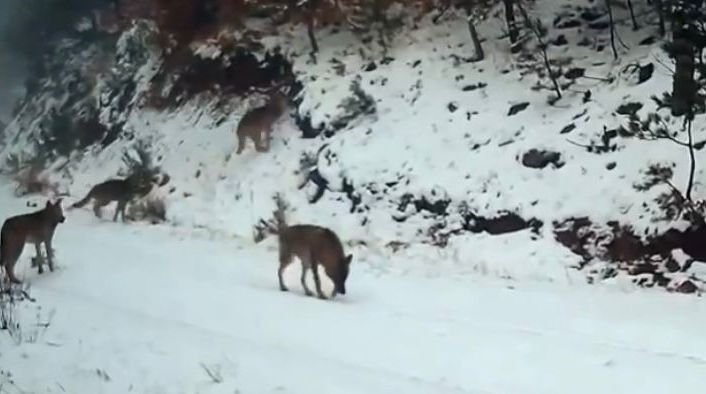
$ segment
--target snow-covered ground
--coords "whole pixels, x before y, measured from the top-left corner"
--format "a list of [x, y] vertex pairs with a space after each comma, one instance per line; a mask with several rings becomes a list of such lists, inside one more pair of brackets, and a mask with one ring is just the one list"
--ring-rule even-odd
[[[327, 302], [305, 297], [298, 284], [298, 265], [286, 272], [291, 292], [279, 292], [276, 279], [277, 255], [273, 238], [253, 246], [252, 242], [174, 227], [114, 223], [95, 219], [85, 210], [72, 210], [56, 233], [57, 271], [39, 276], [29, 268], [30, 247], [24, 253], [18, 271], [31, 285], [30, 293], [38, 301], [22, 303], [19, 312], [27, 341], [18, 346], [6, 332], [0, 332], [0, 393], [429, 393], [648, 393], [695, 392], [702, 389], [706, 370], [706, 340], [702, 334], [706, 319], [706, 302], [701, 298], [633, 288], [627, 285], [590, 286], [568, 274], [563, 282], [551, 284], [505, 280], [446, 267], [444, 276], [432, 276], [421, 270], [382, 271], [384, 255], [355, 255], [346, 295]], [[4, 187], [1, 194], [0, 215], [4, 217], [29, 210]], [[431, 266], [438, 262], [417, 259], [408, 266]], [[215, 383], [205, 369], [221, 378]], [[36, 327], [37, 323], [51, 322], [47, 328]], [[2, 380], [10, 373], [14, 385]]]

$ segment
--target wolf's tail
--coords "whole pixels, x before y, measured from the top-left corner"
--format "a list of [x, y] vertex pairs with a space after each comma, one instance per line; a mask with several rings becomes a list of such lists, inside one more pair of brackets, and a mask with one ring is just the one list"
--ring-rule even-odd
[[92, 192], [89, 192], [83, 199], [71, 205], [72, 208], [80, 208], [86, 205], [90, 200], [92, 196]]

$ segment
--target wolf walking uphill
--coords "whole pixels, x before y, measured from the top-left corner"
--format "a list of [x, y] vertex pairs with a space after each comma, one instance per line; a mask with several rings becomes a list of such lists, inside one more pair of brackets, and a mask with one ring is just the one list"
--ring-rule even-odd
[[284, 216], [284, 205], [278, 196], [277, 200], [278, 206], [275, 216], [279, 248], [279, 264], [278, 275], [280, 290], [288, 291], [282, 276], [284, 271], [291, 263], [296, 255], [302, 265], [301, 284], [307, 296], [312, 296], [313, 294], [306, 284], [306, 277], [307, 271], [311, 270], [315, 283], [317, 295], [321, 300], [327, 298], [322, 291], [318, 269], [319, 265], [323, 266], [326, 275], [333, 281], [334, 287], [331, 298], [338, 294], [346, 295], [345, 283], [347, 279], [352, 258], [351, 254], [345, 255], [341, 241], [335, 232], [328, 228], [311, 224], [287, 225]]
[[52, 240], [56, 227], [65, 221], [61, 204], [62, 199], [58, 199], [54, 204], [47, 200], [45, 208], [31, 213], [14, 216], [6, 219], [0, 231], [0, 264], [4, 269], [9, 280], [13, 283], [21, 283], [14, 273], [14, 268], [23, 250], [26, 243], [33, 243], [36, 250], [39, 274], [43, 273], [43, 260], [40, 247], [43, 242], [45, 248], [50, 271], [54, 271]]
[[86, 205], [93, 198], [93, 210], [96, 217], [101, 218], [101, 208], [116, 200], [117, 204], [116, 209], [112, 220], [116, 222], [120, 213], [124, 222], [125, 220], [125, 211], [128, 203], [134, 199], [146, 195], [151, 189], [151, 183], [148, 179], [143, 179], [137, 175], [133, 175], [123, 179], [110, 179], [94, 186], [83, 199], [73, 204], [71, 208], [80, 208]]
[[[269, 152], [272, 130], [275, 122], [284, 114], [288, 107], [288, 98], [285, 93], [278, 90], [281, 87], [291, 83], [293, 79], [289, 78], [282, 82], [271, 87], [266, 91], [267, 101], [265, 105], [251, 109], [240, 120], [235, 131], [237, 136], [238, 144], [236, 154], [240, 155], [244, 149], [248, 139], [252, 140], [255, 145], [256, 152]], [[252, 91], [260, 91], [253, 88]]]

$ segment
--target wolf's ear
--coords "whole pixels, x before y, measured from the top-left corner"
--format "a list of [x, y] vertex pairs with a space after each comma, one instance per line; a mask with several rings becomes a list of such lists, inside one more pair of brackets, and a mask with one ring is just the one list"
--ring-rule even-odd
[[52, 207], [52, 205], [51, 200], [47, 200], [45, 207], [48, 208]]
[[350, 265], [351, 261], [353, 256], [350, 254], [345, 257], [344, 262], [347, 264], [345, 265]]
[[59, 197], [61, 198], [58, 198], [54, 204], [56, 206], [60, 206], [62, 202], [63, 198], [64, 197]]

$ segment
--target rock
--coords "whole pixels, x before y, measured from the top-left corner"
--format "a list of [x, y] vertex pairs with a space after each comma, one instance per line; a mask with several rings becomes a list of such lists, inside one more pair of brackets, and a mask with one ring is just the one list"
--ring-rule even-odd
[[377, 69], [377, 66], [375, 62], [373, 61], [369, 63], [364, 67], [364, 71], [368, 72], [373, 71]]
[[[587, 111], [589, 110], [585, 109], [583, 111], [577, 114], [572, 117], [573, 120], [576, 120], [584, 116], [589, 112]], [[589, 92], [590, 94], [590, 90], [586, 92]]]
[[643, 106], [643, 104], [638, 102], [632, 102], [624, 104], [623, 104], [619, 106], [616, 110], [617, 113], [621, 115], [635, 115]]
[[607, 170], [611, 170], [615, 169], [617, 165], [616, 162], [611, 162], [607, 164], [606, 167]]
[[560, 134], [566, 134], [572, 131], [576, 128], [576, 125], [573, 123], [571, 123], [567, 125], [560, 131]]
[[588, 37], [584, 37], [576, 44], [581, 47], [585, 47], [590, 46], [592, 42]]
[[552, 44], [556, 46], [560, 46], [567, 45], [568, 43], [568, 41], [564, 35], [559, 35], [557, 38], [552, 41]]
[[668, 258], [665, 264], [665, 268], [669, 271], [667, 272], [674, 273], [680, 271], [681, 267], [678, 262], [677, 262], [672, 258]]
[[558, 19], [554, 21], [554, 26], [558, 29], [568, 29], [580, 27], [582, 24], [581, 20], [575, 19], [566, 19], [556, 18]]
[[584, 21], [589, 22], [593, 22], [602, 17], [607, 13], [601, 9], [592, 8], [590, 9], [585, 9], [585, 10], [581, 12], [580, 16]]
[[426, 211], [436, 215], [443, 216], [447, 215], [447, 209], [451, 201], [446, 199], [441, 199], [431, 202], [424, 196], [419, 199], [413, 201], [415, 207], [418, 212], [422, 211]]
[[483, 82], [480, 82], [478, 83], [464, 86], [462, 89], [464, 91], [473, 91], [478, 89], [487, 87], [487, 84]]
[[637, 276], [647, 274], [653, 274], [657, 272], [657, 267], [653, 264], [643, 262], [631, 266], [628, 271], [630, 275]]
[[588, 26], [590, 29], [599, 30], [605, 30], [609, 28], [611, 24], [607, 21], [597, 21], [595, 22], [589, 23]]
[[553, 164], [554, 168], [561, 168], [564, 164], [561, 160], [561, 153], [543, 150], [531, 149], [523, 155], [522, 160], [522, 164], [526, 167], [531, 168], [540, 169], [544, 168], [550, 164]]
[[582, 101], [584, 104], [590, 102], [591, 100], [592, 94], [590, 90], [586, 90], [588, 91], [585, 91], [583, 96]]
[[585, 74], [585, 69], [576, 67], [577, 68], [572, 68], [567, 71], [564, 75], [567, 79], [576, 79], [584, 76]]
[[531, 227], [533, 232], [537, 233], [543, 225], [542, 221], [534, 218], [526, 220], [514, 212], [500, 212], [498, 216], [492, 218], [480, 217], [473, 214], [469, 214], [464, 217], [465, 222], [464, 229], [475, 233], [486, 232], [492, 235], [499, 235], [524, 230]]
[[656, 41], [656, 37], [652, 36], [650, 36], [640, 41], [638, 45], [643, 46], [649, 46], [653, 45]]
[[654, 67], [653, 63], [649, 63], [643, 66], [640, 66], [638, 76], [638, 84], [641, 84], [645, 82], [651, 78], [654, 72]]
[[439, 199], [433, 202], [429, 200], [424, 196], [420, 198], [415, 198], [411, 193], [406, 193], [401, 198], [396, 211], [403, 213], [407, 211], [409, 205], [412, 204], [417, 212], [425, 211], [437, 216], [446, 216], [448, 207], [451, 202], [449, 199]]
[[555, 240], [564, 246], [574, 253], [582, 257], [584, 261], [588, 261], [593, 257], [588, 249], [593, 249], [590, 242], [596, 235], [593, 229], [594, 225], [588, 217], [581, 217], [577, 218], [570, 218], [560, 222], [553, 222]]
[[323, 131], [325, 127], [322, 123], [316, 128], [312, 123], [311, 116], [308, 114], [302, 116], [298, 114], [294, 117], [295, 123], [302, 133], [302, 138], [308, 139], [315, 138]]
[[449, 112], [453, 113], [458, 109], [458, 105], [456, 103], [452, 102], [448, 103], [447, 107], [449, 111]]
[[[647, 255], [646, 249], [640, 238], [635, 235], [632, 227], [625, 225], [620, 225], [617, 221], [613, 221], [606, 224], [611, 227], [612, 239], [606, 246], [606, 255], [610, 261], [624, 262], [638, 261]], [[652, 266], [654, 264], [647, 263], [643, 263]], [[641, 263], [636, 265], [640, 267]]]
[[508, 116], [512, 116], [520, 112], [525, 110], [529, 105], [529, 102], [523, 102], [511, 106], [508, 112]]
[[698, 286], [694, 284], [691, 280], [687, 279], [677, 286], [675, 290], [677, 292], [687, 294], [691, 294], [696, 292], [699, 290]]

